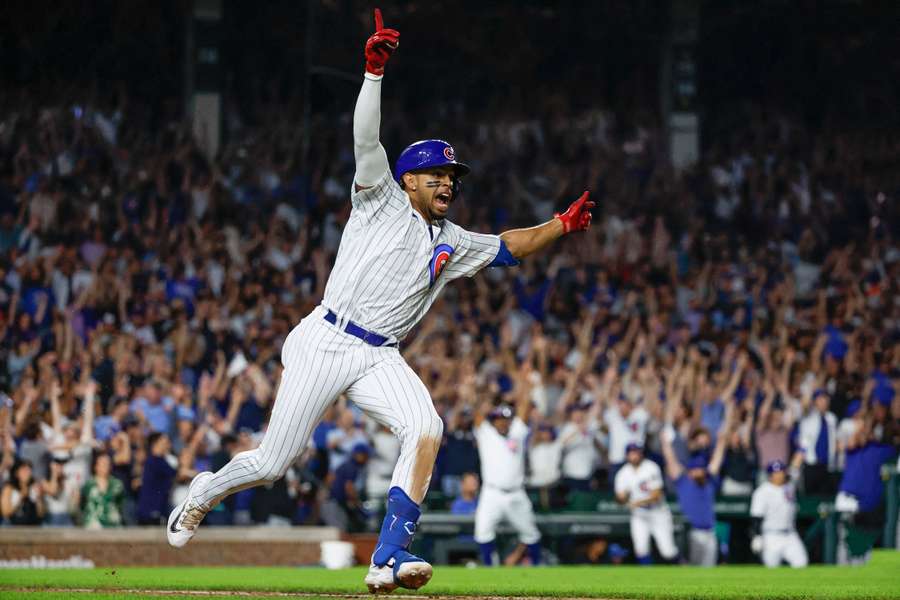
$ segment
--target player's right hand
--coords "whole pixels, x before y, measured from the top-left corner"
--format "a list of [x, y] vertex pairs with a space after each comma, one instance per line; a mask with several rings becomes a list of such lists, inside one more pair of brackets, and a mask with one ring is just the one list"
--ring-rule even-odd
[[386, 29], [383, 25], [383, 21], [380, 9], [376, 8], [374, 11], [376, 31], [369, 38], [365, 46], [366, 66], [366, 71], [375, 75], [383, 75], [385, 65], [393, 52], [399, 46], [399, 32], [393, 29]]

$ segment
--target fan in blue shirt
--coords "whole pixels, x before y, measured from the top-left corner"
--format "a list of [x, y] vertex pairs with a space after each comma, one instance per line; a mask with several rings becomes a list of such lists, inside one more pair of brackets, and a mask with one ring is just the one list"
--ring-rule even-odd
[[726, 413], [721, 425], [711, 457], [708, 462], [705, 453], [694, 453], [685, 465], [680, 462], [672, 446], [673, 432], [668, 429], [662, 435], [662, 447], [665, 458], [667, 475], [674, 483], [681, 510], [691, 527], [689, 542], [689, 559], [692, 564], [703, 566], [716, 566], [718, 558], [718, 545], [715, 533], [715, 498], [720, 482], [720, 472], [733, 417], [733, 403], [729, 403]]

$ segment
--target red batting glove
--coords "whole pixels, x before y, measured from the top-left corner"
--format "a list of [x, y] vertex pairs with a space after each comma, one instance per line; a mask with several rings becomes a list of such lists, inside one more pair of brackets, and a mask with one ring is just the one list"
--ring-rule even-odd
[[393, 29], [384, 29], [381, 10], [376, 8], [374, 12], [376, 32], [368, 39], [365, 47], [366, 65], [366, 71], [375, 75], [383, 75], [385, 65], [393, 52], [399, 46], [399, 32]]
[[590, 227], [592, 215], [589, 210], [596, 206], [594, 202], [589, 200], [589, 192], [585, 191], [577, 200], [572, 203], [564, 213], [556, 213], [554, 216], [560, 220], [563, 226], [564, 234], [570, 233], [574, 231], [581, 231], [586, 230]]

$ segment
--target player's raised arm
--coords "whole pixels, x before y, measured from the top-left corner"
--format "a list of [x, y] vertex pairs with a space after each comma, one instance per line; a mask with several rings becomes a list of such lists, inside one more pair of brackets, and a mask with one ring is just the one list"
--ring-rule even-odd
[[684, 472], [684, 468], [677, 456], [672, 445], [674, 434], [674, 429], [669, 429], [669, 424], [660, 437], [662, 449], [665, 460], [666, 473], [672, 481], [677, 480]]
[[516, 260], [540, 251], [558, 238], [571, 232], [588, 230], [591, 222], [591, 215], [590, 210], [595, 206], [594, 202], [589, 200], [589, 192], [585, 191], [564, 213], [557, 214], [554, 219], [540, 225], [528, 228], [511, 230], [501, 233], [500, 237], [508, 251]]
[[355, 187], [358, 190], [374, 186], [389, 168], [387, 155], [379, 140], [381, 83], [386, 63], [399, 44], [399, 31], [384, 28], [380, 9], [375, 9], [375, 31], [369, 38], [365, 46], [366, 68], [364, 79], [355, 108], [353, 121], [354, 151], [356, 164]]

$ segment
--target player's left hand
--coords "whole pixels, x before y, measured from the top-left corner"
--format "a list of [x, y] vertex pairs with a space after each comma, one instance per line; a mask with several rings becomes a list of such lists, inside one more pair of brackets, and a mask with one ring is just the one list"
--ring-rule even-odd
[[556, 213], [554, 217], [559, 219], [563, 226], [563, 233], [566, 234], [576, 231], [582, 231], [587, 230], [590, 226], [592, 217], [590, 211], [595, 206], [594, 202], [589, 200], [589, 191], [585, 191], [577, 200], [572, 203], [564, 213]]
[[366, 66], [367, 72], [377, 75], [383, 75], [385, 66], [392, 53], [396, 50], [399, 45], [399, 31], [384, 27], [380, 9], [376, 8], [374, 11], [376, 32], [370, 36], [365, 46]]

